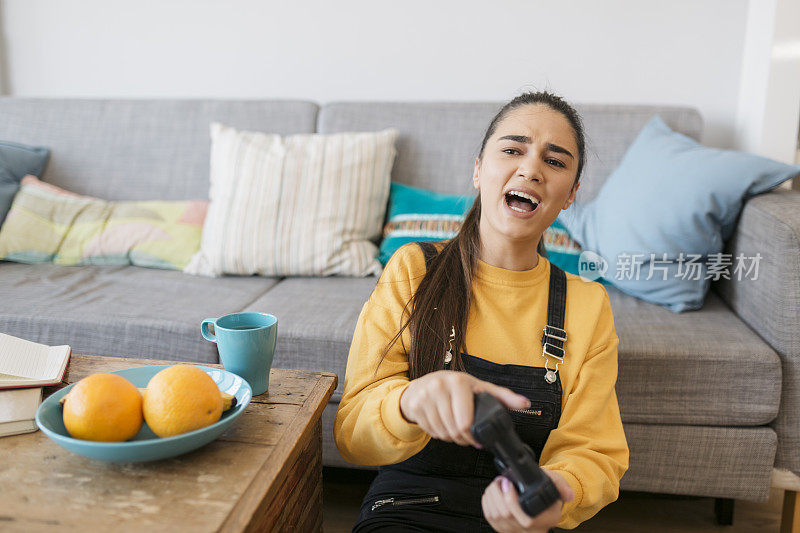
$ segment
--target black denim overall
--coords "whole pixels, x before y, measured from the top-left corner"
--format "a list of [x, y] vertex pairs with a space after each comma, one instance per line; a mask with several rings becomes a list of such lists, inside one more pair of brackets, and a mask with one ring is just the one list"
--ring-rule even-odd
[[[377, 531], [435, 531], [465, 533], [476, 531], [494, 531], [482, 515], [481, 497], [486, 488], [498, 474], [490, 452], [432, 438], [420, 452], [400, 463], [381, 466], [362, 503], [359, 517], [353, 528], [354, 533]], [[517, 365], [502, 365], [468, 354], [460, 353], [468, 374], [510, 389], [532, 401], [529, 410], [510, 410], [519, 437], [532, 448], [538, 460], [551, 430], [558, 426], [562, 402], [562, 385], [557, 371], [553, 384], [545, 380], [546, 368]], [[548, 303], [548, 325], [559, 329], [547, 331], [565, 339], [563, 332], [566, 297], [566, 277], [559, 268], [551, 264]], [[550, 353], [563, 357], [563, 340], [544, 335], [542, 342]], [[436, 249], [428, 243], [416, 243], [423, 247], [427, 265], [436, 253]], [[531, 360], [539, 359], [540, 353], [532, 354]]]

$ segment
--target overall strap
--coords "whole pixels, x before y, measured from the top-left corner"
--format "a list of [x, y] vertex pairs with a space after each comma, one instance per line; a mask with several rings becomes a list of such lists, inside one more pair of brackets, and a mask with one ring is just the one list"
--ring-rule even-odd
[[542, 340], [543, 356], [548, 363], [548, 356], [557, 359], [555, 371], [548, 371], [546, 378], [549, 383], [555, 380], [555, 373], [558, 369], [558, 365], [562, 363], [565, 355], [564, 346], [567, 336], [564, 329], [566, 305], [566, 291], [567, 285], [565, 272], [550, 262], [549, 292], [548, 297], [547, 324], [543, 330]]

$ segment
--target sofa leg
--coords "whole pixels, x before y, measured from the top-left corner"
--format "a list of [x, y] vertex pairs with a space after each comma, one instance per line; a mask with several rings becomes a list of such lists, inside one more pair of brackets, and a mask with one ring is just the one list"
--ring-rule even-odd
[[800, 503], [798, 503], [798, 492], [785, 489], [780, 533], [800, 533]]
[[733, 523], [734, 500], [725, 498], [715, 498], [715, 513], [716, 523], [719, 525], [732, 525]]

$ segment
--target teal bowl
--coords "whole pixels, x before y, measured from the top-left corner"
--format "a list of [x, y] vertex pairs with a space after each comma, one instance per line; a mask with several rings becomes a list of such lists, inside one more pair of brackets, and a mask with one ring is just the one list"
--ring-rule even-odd
[[[72, 384], [52, 394], [38, 408], [35, 418], [38, 427], [53, 441], [69, 451], [88, 458], [116, 462], [141, 462], [158, 460], [177, 456], [199, 448], [220, 436], [240, 417], [251, 400], [252, 391], [248, 383], [236, 374], [219, 369], [192, 364], [209, 374], [221, 390], [236, 397], [236, 405], [223, 413], [219, 421], [209, 426], [176, 436], [161, 438], [155, 435], [145, 422], [139, 432], [127, 442], [99, 442], [72, 438], [64, 427], [62, 416], [62, 407], [58, 402], [73, 388]], [[173, 365], [154, 365], [121, 370], [113, 372], [122, 376], [138, 387], [145, 388], [152, 377], [161, 370]]]

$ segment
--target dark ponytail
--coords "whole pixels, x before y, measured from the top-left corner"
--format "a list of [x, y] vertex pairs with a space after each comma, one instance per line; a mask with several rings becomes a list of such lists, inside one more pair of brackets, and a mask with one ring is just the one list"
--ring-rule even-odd
[[[455, 326], [455, 339], [453, 343], [453, 358], [450, 368], [454, 370], [465, 370], [459, 353], [467, 351], [465, 342], [468, 314], [471, 303], [473, 279], [480, 253], [479, 227], [481, 212], [480, 196], [478, 194], [457, 235], [444, 243], [439, 254], [435, 257], [416, 291], [404, 308], [401, 328], [384, 349], [381, 358], [381, 362], [391, 347], [401, 336], [406, 327], [410, 328], [411, 343], [408, 350], [409, 368], [409, 378], [414, 379], [434, 371], [444, 369], [444, 357], [447, 350], [451, 329]], [[504, 105], [491, 121], [484, 136], [478, 158], [482, 158], [486, 144], [496, 130], [498, 125], [511, 111], [526, 105], [543, 104], [560, 113], [571, 123], [578, 149], [578, 166], [575, 184], [579, 179], [584, 165], [585, 143], [582, 123], [579, 115], [567, 102], [552, 93], [545, 92], [523, 93]], [[539, 241], [537, 252], [546, 257], [543, 241]]]

